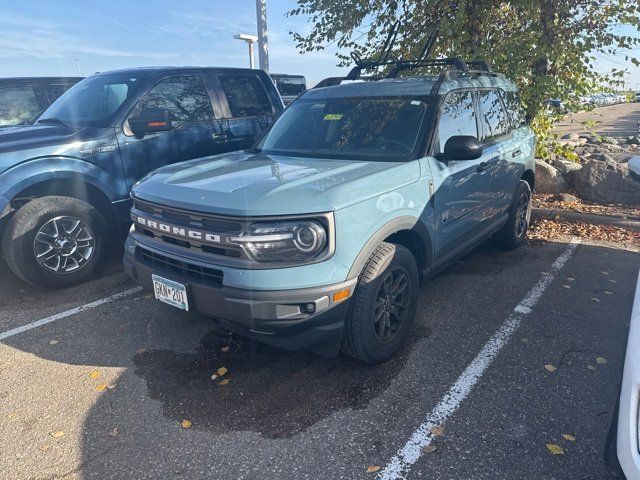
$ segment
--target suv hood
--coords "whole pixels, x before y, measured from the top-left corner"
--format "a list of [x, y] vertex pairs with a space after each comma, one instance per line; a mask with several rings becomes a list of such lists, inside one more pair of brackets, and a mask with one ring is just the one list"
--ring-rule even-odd
[[382, 194], [418, 180], [420, 173], [419, 161], [397, 162], [363, 161], [275, 156], [239, 152], [209, 157], [162, 168], [150, 174], [132, 189], [132, 193], [136, 198], [176, 208], [205, 213], [246, 216], [302, 214], [334, 211]]

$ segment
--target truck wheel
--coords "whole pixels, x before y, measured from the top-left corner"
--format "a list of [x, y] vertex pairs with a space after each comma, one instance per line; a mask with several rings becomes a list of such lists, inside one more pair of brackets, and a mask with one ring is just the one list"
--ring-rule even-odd
[[531, 206], [532, 198], [531, 189], [527, 181], [520, 180], [515, 196], [509, 211], [509, 217], [507, 223], [496, 233], [494, 238], [499, 246], [507, 250], [514, 249], [520, 246], [526, 237], [531, 217]]
[[361, 274], [356, 288], [351, 311], [346, 321], [342, 350], [348, 355], [365, 362], [374, 364], [382, 362], [392, 357], [402, 346], [411, 330], [416, 311], [419, 282], [418, 270], [415, 259], [409, 250], [402, 246], [383, 242], [370, 257]]
[[90, 205], [74, 198], [58, 196], [48, 196], [33, 200], [22, 207], [13, 215], [4, 232], [2, 246], [6, 262], [14, 273], [27, 282], [40, 287], [53, 289], [64, 288], [87, 280], [95, 274], [107, 245], [107, 225], [102, 215]]

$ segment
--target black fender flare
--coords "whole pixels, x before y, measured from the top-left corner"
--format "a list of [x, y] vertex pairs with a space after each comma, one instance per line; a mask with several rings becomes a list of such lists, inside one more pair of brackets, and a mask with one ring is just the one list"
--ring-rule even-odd
[[349, 280], [358, 277], [377, 246], [387, 238], [393, 234], [404, 230], [408, 230], [416, 233], [422, 242], [425, 251], [426, 265], [428, 265], [432, 256], [432, 248], [431, 237], [426, 227], [419, 218], [413, 217], [408, 215], [395, 218], [382, 226], [365, 244], [357, 256], [350, 269], [347, 278]]

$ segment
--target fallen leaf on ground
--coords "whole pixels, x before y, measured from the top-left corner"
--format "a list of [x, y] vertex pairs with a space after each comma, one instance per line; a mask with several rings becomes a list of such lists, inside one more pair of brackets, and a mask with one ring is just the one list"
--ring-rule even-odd
[[116, 386], [116, 384], [109, 384], [108, 386], [107, 384], [107, 389], [111, 390], [115, 388]]
[[147, 351], [146, 348], [141, 348], [137, 350], [136, 353], [138, 355], [144, 354]]
[[112, 429], [113, 430], [109, 432], [108, 435], [114, 438], [118, 436], [119, 431], [117, 427], [116, 427]]
[[367, 473], [373, 473], [378, 472], [381, 468], [382, 467], [375, 465], [377, 466], [371, 466], [367, 467], [366, 472]]
[[567, 280], [572, 282], [573, 281], [576, 279], [572, 277], [567, 277]]
[[573, 288], [569, 285], [568, 284], [561, 286], [566, 289], [570, 289]]
[[95, 379], [99, 378], [100, 374], [101, 373], [97, 370], [94, 370], [90, 372], [89, 376], [91, 379]]
[[230, 347], [229, 346], [225, 346], [221, 348], [221, 351], [225, 353], [229, 351]]
[[601, 271], [601, 274], [605, 275], [609, 275], [609, 272], [605, 271]]
[[606, 290], [603, 292], [608, 295], [614, 295], [614, 292]]
[[211, 379], [214, 380], [216, 380], [218, 377], [218, 375], [214, 373], [215, 374], [211, 375]]
[[617, 283], [617, 280], [613, 279], [610, 279], [609, 282], [615, 284]]
[[220, 377], [224, 376], [228, 371], [229, 370], [225, 367], [221, 367], [217, 369], [216, 374]]
[[550, 453], [554, 454], [555, 455], [564, 455], [564, 451], [563, 448], [555, 444], [546, 444], [546, 446]]
[[229, 384], [229, 379], [224, 379], [219, 382], [219, 385], [225, 385]]
[[552, 373], [556, 371], [557, 369], [554, 365], [550, 364], [547, 364], [543, 367], [547, 370]]
[[431, 445], [427, 445], [421, 448], [421, 452], [424, 454], [428, 454], [433, 453], [436, 451], [437, 451], [437, 446], [433, 444], [429, 444]]
[[587, 368], [588, 369], [594, 371], [597, 369], [592, 365], [588, 365]]
[[65, 432], [60, 430], [61, 431], [55, 431], [50, 433], [50, 436], [54, 438], [60, 438], [64, 436], [65, 434]]
[[50, 345], [54, 345], [58, 344], [58, 341], [56, 340], [50, 340], [49, 343]]
[[101, 383], [103, 384], [100, 384], [95, 387], [96, 391], [100, 391], [98, 392], [105, 390], [108, 386], [109, 385], [105, 383]]
[[597, 357], [596, 362], [598, 363], [596, 364], [602, 365], [607, 364], [607, 359], [604, 357]]
[[591, 300], [596, 302], [600, 302], [600, 300], [598, 298], [592, 297]]
[[576, 441], [576, 437], [574, 435], [568, 434], [562, 434], [562, 436], [565, 440], [569, 441], [574, 442]]
[[442, 426], [433, 426], [430, 431], [432, 435], [437, 436], [443, 435], [444, 431], [444, 427]]
[[44, 452], [48, 451], [51, 447], [53, 445], [49, 444], [43, 444], [45, 445], [41, 445], [39, 448], [40, 451]]
[[191, 428], [192, 424], [192, 422], [191, 421], [187, 419], [183, 419], [181, 423], [182, 428], [187, 429]]

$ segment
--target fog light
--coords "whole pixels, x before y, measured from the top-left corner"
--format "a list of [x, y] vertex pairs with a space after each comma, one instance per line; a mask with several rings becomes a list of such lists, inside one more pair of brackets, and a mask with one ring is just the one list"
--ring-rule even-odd
[[316, 309], [316, 307], [314, 303], [308, 303], [302, 305], [302, 310], [304, 313], [311, 314], [315, 313]]

